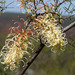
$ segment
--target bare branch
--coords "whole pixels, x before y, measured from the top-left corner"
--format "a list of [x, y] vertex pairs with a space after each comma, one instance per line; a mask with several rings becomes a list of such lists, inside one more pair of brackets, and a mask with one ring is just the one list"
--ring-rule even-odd
[[63, 29], [64, 32], [68, 31], [70, 29], [75, 26], [75, 21]]
[[[25, 66], [19, 74], [19, 75], [23, 75], [26, 71], [36, 58], [42, 50], [43, 49], [45, 45], [41, 43], [39, 48], [36, 50], [34, 54]], [[70, 29], [75, 26], [75, 22], [72, 23], [63, 29], [64, 32], [68, 31]]]
[[28, 68], [36, 58], [42, 50], [43, 49], [45, 45], [41, 43], [39, 48], [38, 48], [34, 54], [25, 66], [19, 74], [19, 75], [23, 75], [26, 71]]

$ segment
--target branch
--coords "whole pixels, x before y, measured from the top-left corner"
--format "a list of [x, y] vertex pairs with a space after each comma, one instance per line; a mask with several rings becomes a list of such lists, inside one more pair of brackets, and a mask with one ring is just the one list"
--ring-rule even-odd
[[19, 75], [23, 75], [26, 71], [28, 68], [36, 58], [42, 50], [43, 49], [45, 45], [41, 43], [39, 48], [38, 48], [34, 54], [25, 66], [19, 74]]
[[[23, 75], [26, 71], [36, 58], [42, 50], [43, 49], [45, 45], [41, 43], [39, 48], [38, 48], [34, 54], [25, 66], [19, 74], [19, 75]], [[68, 31], [70, 29], [75, 26], [75, 22], [73, 22], [73, 23], [69, 25], [63, 29], [64, 32]]]
[[68, 31], [70, 29], [75, 26], [75, 21], [63, 29], [64, 32]]

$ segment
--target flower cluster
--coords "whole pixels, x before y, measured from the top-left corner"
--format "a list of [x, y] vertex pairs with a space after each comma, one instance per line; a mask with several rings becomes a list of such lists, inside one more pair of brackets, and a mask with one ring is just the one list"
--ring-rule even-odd
[[[32, 55], [30, 54], [33, 50], [33, 48], [34, 46], [31, 40], [36, 40], [37, 42], [40, 38], [41, 42], [42, 43], [48, 47], [51, 47], [51, 50], [57, 51], [58, 50], [62, 50], [63, 48], [67, 43], [67, 39], [65, 38], [65, 34], [63, 32], [61, 24], [59, 24], [59, 20], [57, 18], [57, 14], [48, 13], [46, 10], [49, 10], [45, 7], [47, 7], [44, 3], [43, 0], [17, 0], [15, 1], [19, 1], [21, 2], [20, 7], [24, 7], [27, 11], [29, 13], [33, 12], [31, 13], [33, 14], [28, 16], [28, 20], [26, 22], [23, 18], [19, 18], [24, 22], [24, 28], [22, 28], [20, 23], [16, 21], [15, 22], [16, 24], [17, 22], [19, 26], [15, 27], [11, 27], [10, 29], [11, 31], [7, 38], [5, 42], [5, 44], [2, 49], [0, 55], [1, 59], [2, 58], [1, 62], [2, 61], [1, 63], [6, 65], [5, 69], [11, 68], [9, 69], [12, 70], [13, 70], [19, 66], [21, 60], [23, 63], [25, 58], [25, 60], [28, 60], [28, 56], [29, 57]], [[44, 6], [37, 5], [40, 3], [44, 4], [43, 5]], [[50, 11], [52, 12], [53, 11], [53, 7], [49, 8], [51, 9]], [[40, 10], [40, 14], [38, 16], [37, 12], [39, 12]], [[44, 14], [41, 13], [44, 12]], [[29, 20], [29, 24], [28, 22]]]
[[48, 47], [52, 47], [52, 50], [57, 50], [55, 51], [59, 50], [63, 50], [62, 49], [67, 43], [67, 39], [65, 37], [65, 33], [63, 33], [62, 28], [63, 27], [59, 24], [57, 19], [55, 19], [55, 16], [50, 13], [51, 14], [46, 14], [42, 16], [38, 17], [38, 19], [35, 19], [36, 23], [34, 23], [39, 25], [39, 29], [41, 30], [38, 30], [39, 37], [40, 35], [41, 37], [42, 43], [46, 45]]
[[[43, 5], [40, 6], [40, 3], [43, 1], [41, 0], [20, 0], [20, 8], [24, 8], [25, 12], [34, 14], [35, 12], [35, 14], [40, 11], [40, 12], [44, 11]], [[17, 0], [14, 1], [17, 2], [19, 0], [15, 1]], [[36, 6], [37, 6], [37, 7], [36, 8]]]
[[23, 61], [24, 62], [23, 58], [24, 60], [24, 58], [27, 59], [29, 59], [25, 56], [29, 55], [28, 56], [32, 55], [30, 54], [30, 50], [27, 49], [31, 49], [31, 53], [33, 51], [33, 47], [34, 47], [33, 43], [30, 41], [33, 39], [37, 41], [39, 40], [39, 36], [40, 38], [42, 43], [46, 45], [47, 47], [51, 47], [51, 49], [55, 51], [59, 50], [63, 50], [62, 49], [67, 43], [67, 38], [66, 40], [65, 35], [62, 30], [62, 26], [58, 23], [58, 19], [55, 18], [56, 15], [54, 15], [50, 13], [46, 14], [45, 14], [42, 16], [43, 15], [37, 16], [37, 18], [34, 17], [32, 22], [29, 23], [22, 18], [21, 19], [24, 23], [25, 27], [24, 25], [24, 29], [22, 28], [20, 23], [16, 21], [15, 23], [18, 23], [19, 26], [18, 27], [14, 27], [10, 28], [11, 32], [8, 36], [8, 37], [5, 42], [5, 44], [2, 49], [1, 51], [2, 63], [2, 64], [6, 64], [6, 68], [5, 66], [6, 69], [10, 67], [11, 70], [15, 69], [16, 68], [17, 68], [20, 63], [20, 61]]
[[5, 44], [2, 49], [1, 52], [2, 62], [0, 63], [5, 64], [6, 64], [5, 70], [6, 68], [7, 70], [10, 66], [10, 70], [13, 70], [19, 66], [21, 60], [22, 61], [24, 62], [23, 59], [27, 60], [27, 59], [30, 55], [30, 51], [29, 53], [28, 49], [31, 49], [31, 53], [33, 51], [33, 47], [32, 49], [33, 45], [32, 43], [29, 39], [30, 36], [26, 25], [25, 24], [26, 28], [25, 26], [26, 29], [24, 30], [20, 25], [17, 27], [13, 27], [9, 29], [11, 29], [11, 33], [9, 34], [7, 40], [6, 38]]

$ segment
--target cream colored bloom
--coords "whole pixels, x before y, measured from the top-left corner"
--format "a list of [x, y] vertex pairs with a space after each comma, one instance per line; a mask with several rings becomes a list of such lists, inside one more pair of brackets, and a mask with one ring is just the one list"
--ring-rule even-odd
[[23, 61], [28, 59], [29, 56], [30, 58], [30, 52], [29, 53], [28, 48], [32, 50], [31, 51], [34, 50], [32, 48], [33, 46], [30, 40], [29, 39], [29, 35], [28, 35], [26, 31], [25, 33], [25, 30], [20, 27], [20, 31], [19, 28], [19, 26], [16, 30], [18, 31], [15, 31], [15, 27], [14, 29], [13, 27], [14, 33], [9, 34], [7, 40], [6, 38], [5, 44], [2, 49], [0, 54], [2, 55], [0, 55], [2, 58], [2, 62], [1, 63], [6, 65], [5, 69], [8, 69], [10, 66], [10, 70], [14, 70], [16, 68], [20, 65], [20, 61], [21, 61], [25, 62]]
[[35, 24], [39, 26], [39, 29], [37, 29], [38, 31], [38, 33], [41, 37], [42, 43], [46, 45], [48, 47], [52, 47], [53, 50], [57, 51], [58, 50], [62, 50], [62, 49], [67, 43], [67, 38], [66, 40], [65, 35], [62, 31], [62, 26], [59, 24], [57, 19], [55, 19], [55, 16], [49, 13], [50, 14], [46, 14], [42, 16], [41, 16], [34, 20], [36, 21]]
[[13, 70], [17, 67], [16, 64], [19, 64], [19, 61], [22, 60], [23, 56], [25, 53], [24, 51], [19, 49], [18, 47], [17, 49], [15, 45], [13, 49], [14, 50], [9, 50], [7, 54], [6, 54], [4, 58], [4, 62], [1, 63], [3, 64], [7, 64], [7, 69], [10, 65], [10, 70]]

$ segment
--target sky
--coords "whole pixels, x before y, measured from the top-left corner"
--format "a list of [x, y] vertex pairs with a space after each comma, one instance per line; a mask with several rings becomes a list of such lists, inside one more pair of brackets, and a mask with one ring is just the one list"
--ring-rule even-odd
[[[4, 11], [7, 12], [19, 13], [22, 13], [22, 11], [19, 7], [18, 4], [19, 6], [20, 2], [17, 2], [16, 5], [13, 1], [16, 1], [14, 0], [6, 0], [6, 6], [10, 3], [13, 2], [12, 4], [8, 6], [12, 8], [8, 8]], [[64, 6], [68, 7], [68, 3], [61, 5], [60, 9], [61, 8], [63, 9], [61, 10], [65, 13], [62, 13], [66, 15], [68, 14], [64, 12], [63, 6]], [[75, 0], [74, 0], [72, 2], [75, 6]], [[50, 2], [53, 3], [53, 1]], [[75, 13], [75, 12], [73, 13], [74, 15]], [[44, 1], [45, 1], [46, 0], [44, 0]], [[47, 1], [48, 1], [49, 0], [47, 0]], [[62, 1], [63, 0], [61, 0], [61, 1]], [[71, 7], [71, 9], [72, 9], [72, 8]]]
[[[8, 6], [6, 5], [10, 4], [6, 10], [4, 11], [6, 12], [10, 12], [17, 13], [21, 13], [22, 12], [20, 8], [18, 7], [20, 6], [16, 6], [21, 3], [19, 2], [15, 4], [16, 3], [12, 1], [16, 1], [14, 0], [7, 0], [5, 6]], [[13, 2], [12, 4], [9, 3]]]

